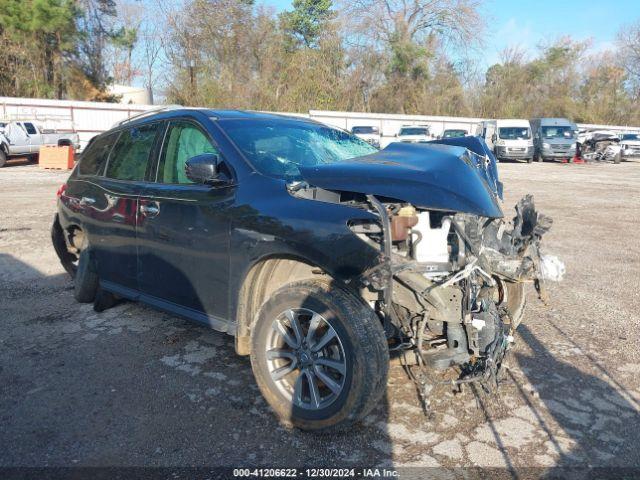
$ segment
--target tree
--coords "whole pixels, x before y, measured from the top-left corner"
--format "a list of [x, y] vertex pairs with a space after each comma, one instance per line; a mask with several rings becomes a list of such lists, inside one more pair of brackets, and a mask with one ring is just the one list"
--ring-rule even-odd
[[335, 13], [332, 9], [332, 0], [293, 0], [293, 11], [283, 12], [280, 16], [282, 27], [292, 46], [297, 46], [301, 45], [308, 48], [317, 48], [319, 40], [328, 23], [335, 17]]
[[74, 49], [74, 42], [77, 33], [74, 22], [79, 12], [71, 0], [34, 0], [30, 1], [0, 0], [0, 38], [2, 46], [0, 50], [0, 94], [22, 96], [36, 96], [50, 98], [62, 98], [65, 90], [65, 72]]
[[79, 0], [79, 5], [81, 12], [77, 20], [78, 37], [76, 62], [79, 68], [97, 91], [96, 99], [103, 99], [109, 96], [104, 97], [107, 86], [111, 81], [112, 77], [107, 69], [107, 62], [105, 56], [109, 43], [121, 33], [115, 30], [114, 24], [117, 13], [115, 0]]
[[379, 64], [372, 67], [383, 73], [383, 77], [378, 79], [378, 85], [373, 87], [373, 108], [404, 113], [422, 113], [430, 106], [429, 83], [437, 63], [446, 56], [447, 49], [451, 46], [466, 48], [478, 42], [483, 28], [483, 23], [478, 12], [478, 2], [474, 0], [415, 0], [411, 2], [404, 0], [356, 0], [344, 3], [343, 15], [353, 27], [346, 38], [348, 43], [364, 46], [378, 53]]

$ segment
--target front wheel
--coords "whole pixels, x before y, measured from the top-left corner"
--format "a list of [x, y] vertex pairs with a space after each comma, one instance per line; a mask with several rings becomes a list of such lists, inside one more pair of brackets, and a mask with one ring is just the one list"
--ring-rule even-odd
[[283, 423], [307, 430], [341, 429], [363, 418], [379, 401], [385, 389], [389, 362], [388, 348], [381, 322], [371, 309], [350, 292], [327, 281], [309, 280], [288, 284], [276, 291], [261, 308], [251, 332], [251, 363], [257, 383], [264, 397]]
[[7, 156], [3, 149], [1, 147], [0, 149], [0, 168], [4, 167], [6, 163], [7, 157]]

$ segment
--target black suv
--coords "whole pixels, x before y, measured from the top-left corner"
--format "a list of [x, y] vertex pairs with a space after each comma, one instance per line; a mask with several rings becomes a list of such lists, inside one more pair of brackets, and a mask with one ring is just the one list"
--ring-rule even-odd
[[[504, 229], [495, 164], [490, 165], [481, 140], [466, 136], [464, 145], [394, 144], [381, 151], [349, 133], [305, 119], [249, 112], [169, 108], [125, 121], [91, 141], [65, 185], [59, 189], [58, 211], [52, 229], [53, 244], [64, 266], [75, 279], [75, 299], [94, 303], [97, 311], [108, 307], [118, 298], [133, 300], [198, 321], [234, 336], [237, 353], [250, 356], [256, 380], [265, 398], [283, 421], [305, 429], [339, 428], [362, 418], [378, 402], [385, 388], [390, 350], [415, 359], [419, 369], [457, 369], [461, 381], [484, 381], [496, 372], [509, 345], [508, 339], [523, 314], [522, 281], [539, 280], [537, 246], [545, 226], [529, 198], [521, 202], [515, 230]], [[482, 254], [490, 243], [492, 257]]]

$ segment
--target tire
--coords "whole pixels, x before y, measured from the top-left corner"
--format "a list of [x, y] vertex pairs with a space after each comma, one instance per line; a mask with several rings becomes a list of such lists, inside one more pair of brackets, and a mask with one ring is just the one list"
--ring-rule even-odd
[[74, 296], [77, 301], [81, 303], [93, 303], [98, 289], [98, 276], [95, 271], [91, 257], [89, 248], [84, 248], [81, 252], [79, 257], [77, 269], [75, 277], [74, 292]]
[[529, 163], [529, 164], [533, 162], [533, 157], [529, 157], [531, 158], [527, 158], [527, 163]]
[[614, 157], [614, 164], [620, 164], [622, 159], [622, 157], [621, 152], [618, 152]]
[[6, 163], [7, 157], [7, 156], [3, 149], [0, 146], [0, 168], [4, 167]]
[[60, 224], [56, 214], [51, 230], [51, 236], [54, 249], [63, 267], [71, 277], [72, 279], [75, 278], [77, 267], [77, 263], [78, 259], [76, 255], [68, 251], [64, 236], [64, 232]]
[[[324, 280], [309, 280], [288, 284], [276, 291], [258, 312], [251, 333], [251, 362], [256, 381], [263, 395], [282, 423], [302, 429], [316, 431], [341, 430], [365, 417], [380, 400], [385, 390], [389, 365], [389, 352], [382, 324], [374, 312], [358, 298], [346, 290]], [[312, 313], [318, 314], [317, 327], [308, 344], [297, 350], [292, 348], [274, 326], [279, 322], [289, 336], [289, 341], [296, 342], [301, 338], [309, 340], [309, 328], [313, 323]], [[331, 328], [336, 336], [315, 354], [313, 344], [317, 348], [330, 332]], [[293, 323], [288, 315], [294, 316], [303, 333], [299, 337], [291, 327]], [[314, 379], [318, 401], [314, 403], [308, 371]], [[342, 366], [344, 373], [319, 363], [328, 361]], [[286, 351], [289, 357], [267, 355], [267, 350], [274, 352]], [[289, 372], [277, 381], [272, 375], [283, 369]], [[301, 395], [295, 395], [295, 387], [299, 382]], [[329, 376], [328, 382], [322, 380]]]

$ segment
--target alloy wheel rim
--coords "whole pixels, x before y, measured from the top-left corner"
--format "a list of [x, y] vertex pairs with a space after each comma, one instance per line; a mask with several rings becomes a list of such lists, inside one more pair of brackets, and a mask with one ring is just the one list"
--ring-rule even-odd
[[343, 346], [338, 334], [331, 324], [321, 315], [309, 309], [287, 309], [274, 319], [266, 343], [266, 354], [268, 370], [271, 378], [282, 395], [294, 405], [305, 410], [320, 410], [332, 404], [340, 395], [344, 389], [347, 370], [347, 362]]

